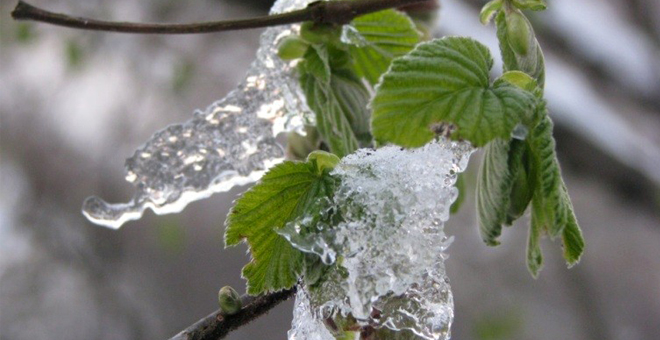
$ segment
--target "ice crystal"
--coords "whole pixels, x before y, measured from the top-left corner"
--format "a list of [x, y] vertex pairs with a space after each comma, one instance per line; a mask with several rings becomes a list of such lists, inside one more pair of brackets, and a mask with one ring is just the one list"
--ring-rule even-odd
[[309, 288], [309, 295], [313, 305], [317, 307], [317, 319], [337, 315], [351, 315], [361, 325], [398, 331], [407, 330], [424, 339], [447, 339], [453, 315], [453, 300], [444, 269], [444, 251], [452, 240], [444, 235], [443, 224], [449, 217], [450, 206], [459, 194], [454, 185], [457, 174], [465, 169], [473, 149], [466, 143], [449, 142], [442, 140], [414, 150], [405, 150], [391, 145], [378, 150], [362, 149], [342, 160], [332, 173], [342, 180], [327, 211], [337, 210], [343, 219], [336, 227], [317, 224], [315, 232], [304, 235], [300, 231], [310, 229], [304, 225], [312, 220], [303, 218], [280, 231], [297, 249], [319, 255], [326, 264], [336, 261], [344, 275], [332, 275], [316, 287]]
[[[129, 203], [111, 204], [97, 197], [90, 197], [83, 203], [83, 213], [91, 222], [116, 229], [129, 220], [139, 219], [147, 207], [159, 214], [179, 212], [190, 202], [207, 197], [214, 193], [227, 191], [236, 186], [257, 181], [269, 167], [283, 159], [285, 153], [275, 138], [280, 132], [296, 130], [304, 134], [303, 127], [306, 117], [312, 117], [294, 73], [292, 63], [286, 63], [276, 56], [277, 41], [298, 29], [298, 25], [268, 28], [263, 34], [255, 62], [251, 66], [244, 81], [223, 99], [213, 104], [204, 111], [196, 111], [192, 119], [182, 124], [170, 126], [156, 133], [126, 161], [126, 180], [136, 187], [136, 192]], [[278, 0], [271, 9], [272, 14], [303, 8], [314, 0]]]

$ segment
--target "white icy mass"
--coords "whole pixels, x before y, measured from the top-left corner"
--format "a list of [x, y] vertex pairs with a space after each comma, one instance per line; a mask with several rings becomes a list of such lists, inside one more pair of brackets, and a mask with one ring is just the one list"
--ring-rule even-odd
[[294, 325], [288, 333], [288, 340], [335, 340], [335, 337], [330, 333], [321, 320], [315, 317], [307, 292], [300, 288], [296, 295], [292, 324]]
[[[332, 227], [319, 224], [314, 226], [318, 232], [302, 235], [299, 230], [309, 230], [305, 224], [311, 222], [310, 218], [303, 218], [280, 231], [294, 246], [303, 251], [319, 255], [326, 265], [337, 261], [345, 276], [337, 274], [316, 286], [303, 288], [312, 303], [299, 302], [296, 309], [312, 308], [304, 312], [315, 316], [315, 322], [331, 316], [351, 314], [361, 326], [384, 327], [394, 330], [408, 330], [423, 339], [448, 339], [450, 326], [453, 318], [453, 300], [444, 268], [444, 251], [451, 242], [443, 232], [443, 223], [448, 220], [451, 206], [459, 192], [454, 186], [457, 174], [466, 168], [469, 157], [473, 150], [467, 143], [450, 142], [442, 140], [414, 150], [405, 150], [391, 145], [377, 150], [362, 149], [342, 160], [332, 173], [342, 180], [332, 201], [325, 205], [330, 210], [339, 211], [343, 219], [338, 226]], [[291, 334], [300, 334], [302, 328], [310, 326], [296, 317]], [[297, 310], [295, 315], [301, 315], [302, 311]]]
[[[297, 25], [269, 28], [263, 33], [255, 62], [251, 66], [243, 82], [223, 99], [213, 104], [204, 111], [196, 111], [192, 119], [182, 124], [170, 126], [156, 133], [126, 161], [126, 179], [137, 188], [133, 197], [129, 203], [111, 204], [98, 197], [90, 197], [83, 203], [83, 213], [91, 222], [116, 229], [126, 222], [140, 218], [147, 207], [159, 214], [179, 212], [190, 202], [207, 197], [214, 193], [228, 191], [234, 186], [246, 184], [257, 181], [270, 166], [283, 160], [284, 152], [275, 139], [278, 133], [293, 130], [302, 131], [304, 118], [311, 116], [293, 70], [293, 65], [278, 58], [276, 52], [277, 41], [297, 29]], [[278, 0], [271, 10], [272, 14], [280, 13], [303, 8], [314, 0]]]

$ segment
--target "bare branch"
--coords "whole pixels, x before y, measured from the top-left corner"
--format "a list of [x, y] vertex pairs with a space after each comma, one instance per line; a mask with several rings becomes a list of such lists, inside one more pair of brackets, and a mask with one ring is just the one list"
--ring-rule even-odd
[[13, 11], [11, 16], [16, 20], [29, 20], [78, 29], [113, 32], [145, 34], [195, 34], [268, 27], [307, 21], [311, 21], [321, 24], [332, 24], [341, 25], [349, 22], [358, 16], [386, 9], [433, 1], [434, 0], [361, 0], [320, 1], [312, 3], [304, 9], [280, 14], [245, 19], [181, 24], [139, 23], [104, 21], [51, 12], [34, 6], [20, 0]]
[[277, 305], [287, 300], [294, 295], [296, 291], [296, 286], [294, 288], [256, 297], [245, 295], [241, 297], [243, 308], [237, 313], [229, 316], [223, 315], [219, 310], [196, 322], [169, 340], [214, 340], [224, 338], [227, 334], [252, 321], [262, 315], [266, 313]]

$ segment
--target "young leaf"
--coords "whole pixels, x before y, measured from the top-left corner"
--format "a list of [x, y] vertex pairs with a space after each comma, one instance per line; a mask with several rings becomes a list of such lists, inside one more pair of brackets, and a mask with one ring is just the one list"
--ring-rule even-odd
[[543, 225], [543, 230], [553, 237], [559, 235], [564, 227], [565, 216], [565, 210], [561, 206], [563, 198], [561, 190], [561, 174], [555, 152], [555, 143], [552, 133], [553, 125], [551, 120], [546, 114], [544, 118], [532, 132], [530, 136], [529, 140], [534, 172], [536, 179], [534, 199], [540, 202], [542, 209], [537, 211], [537, 214], [541, 214], [538, 221]]
[[306, 97], [308, 105], [316, 114], [318, 132], [329, 147], [332, 152], [341, 157], [351, 153], [359, 148], [359, 143], [356, 134], [363, 139], [370, 140], [368, 128], [368, 112], [366, 106], [368, 102], [368, 93], [366, 89], [350, 70], [344, 67], [344, 60], [351, 60], [346, 52], [333, 48], [329, 48], [324, 45], [314, 45], [306, 54], [300, 69], [301, 73], [300, 82]]
[[512, 186], [512, 182], [508, 167], [508, 159], [509, 145], [508, 141], [497, 139], [486, 145], [481, 166], [479, 172], [476, 190], [477, 202], [478, 221], [480, 233], [483, 240], [487, 245], [494, 246], [499, 244], [497, 238], [501, 235], [502, 225], [505, 219], [508, 207], [509, 195]]
[[524, 193], [520, 195], [519, 191], [525, 192], [529, 188], [522, 186], [518, 183], [519, 171], [523, 170], [519, 166], [523, 158], [523, 154], [526, 150], [524, 142], [516, 140], [507, 141], [497, 138], [486, 146], [477, 184], [477, 200], [478, 220], [481, 236], [485, 243], [491, 246], [495, 246], [499, 244], [498, 238], [501, 234], [503, 224], [510, 225], [515, 219], [510, 216], [517, 213], [525, 208], [529, 202]]
[[585, 246], [585, 242], [580, 228], [575, 217], [571, 201], [567, 191], [565, 185], [562, 185], [562, 192], [564, 197], [563, 201], [563, 207], [566, 211], [566, 224], [562, 232], [563, 252], [563, 256], [570, 267], [578, 263], [584, 251]]
[[561, 236], [564, 247], [564, 256], [568, 264], [572, 266], [578, 262], [584, 250], [585, 243], [574, 213], [571, 201], [562, 178], [555, 151], [555, 143], [552, 134], [552, 122], [547, 114], [530, 135], [529, 143], [532, 156], [532, 172], [536, 182], [533, 200], [534, 209], [532, 213], [533, 229], [535, 226], [540, 230], [547, 233], [552, 237]]
[[420, 35], [411, 19], [406, 14], [393, 10], [386, 10], [358, 17], [351, 23], [364, 40], [358, 45], [352, 45], [349, 50], [354, 59], [354, 63], [357, 74], [373, 85], [377, 83], [381, 75], [386, 72], [394, 58], [404, 55], [414, 48], [416, 44], [420, 42]]
[[285, 238], [277, 234], [275, 230], [284, 227], [286, 223], [302, 215], [319, 197], [331, 195], [334, 188], [334, 179], [328, 175], [328, 166], [333, 163], [329, 157], [310, 157], [309, 162], [284, 162], [269, 170], [259, 182], [237, 200], [226, 221], [225, 246], [233, 246], [245, 239], [249, 245], [253, 260], [243, 268], [243, 276], [248, 280], [248, 293], [254, 295], [289, 288], [296, 283], [303, 269], [303, 253], [294, 248]]
[[451, 138], [468, 140], [477, 147], [482, 146], [496, 138], [508, 139], [514, 127], [527, 115], [532, 111], [535, 100], [532, 94], [506, 82], [500, 82], [490, 85], [489, 74], [493, 61], [487, 48], [471, 38], [449, 37], [421, 44], [408, 54], [394, 60], [388, 72], [383, 77], [370, 106], [373, 108], [372, 132], [379, 143], [393, 143], [407, 147], [420, 147], [434, 138], [433, 126], [442, 122], [453, 123], [457, 128]]

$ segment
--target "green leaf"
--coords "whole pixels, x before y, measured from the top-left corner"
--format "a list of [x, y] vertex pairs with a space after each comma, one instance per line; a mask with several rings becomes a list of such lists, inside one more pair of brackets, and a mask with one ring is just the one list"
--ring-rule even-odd
[[420, 41], [421, 36], [411, 19], [406, 14], [393, 10], [385, 10], [361, 16], [352, 21], [352, 25], [364, 40], [358, 46], [352, 45], [349, 50], [354, 59], [354, 63], [357, 74], [373, 85], [377, 83], [381, 75], [386, 72], [393, 59], [407, 53], [415, 47]]
[[489, 72], [493, 63], [490, 53], [484, 45], [470, 38], [449, 37], [418, 45], [411, 53], [394, 60], [389, 71], [384, 75], [371, 104], [373, 111], [372, 132], [379, 143], [392, 143], [406, 147], [420, 147], [435, 137], [433, 127], [440, 123], [453, 123], [458, 129], [452, 133], [452, 138], [468, 140], [477, 147], [482, 146], [496, 138], [509, 139], [513, 129], [522, 119], [532, 111], [535, 100], [532, 94], [506, 82], [501, 82], [491, 85], [489, 79]]
[[254, 295], [289, 288], [296, 283], [303, 269], [303, 253], [292, 247], [286, 239], [274, 231], [283, 228], [287, 223], [304, 214], [309, 206], [313, 205], [319, 197], [331, 195], [334, 189], [334, 179], [328, 175], [328, 162], [317, 162], [316, 158], [307, 162], [284, 162], [269, 170], [259, 182], [237, 200], [226, 221], [225, 246], [233, 246], [246, 239], [253, 259], [243, 270], [243, 276], [248, 280], [248, 293]]
[[314, 45], [314, 48], [308, 50], [300, 69], [301, 71], [300, 82], [306, 97], [308, 105], [315, 112], [318, 131], [322, 138], [328, 145], [331, 151], [340, 157], [347, 155], [358, 149], [360, 145], [358, 137], [367, 144], [371, 139], [368, 127], [369, 114], [366, 108], [369, 96], [365, 87], [350, 69], [345, 68], [346, 60], [350, 59], [346, 52], [333, 48], [328, 48], [324, 45]]
[[532, 214], [533, 226], [553, 237], [561, 236], [564, 248], [564, 257], [570, 267], [578, 262], [585, 248], [585, 244], [581, 231], [574, 213], [572, 204], [565, 185], [561, 176], [561, 172], [555, 151], [555, 143], [552, 133], [553, 125], [547, 113], [543, 119], [530, 135], [529, 142], [532, 158], [532, 173], [536, 181], [533, 202], [534, 208]]
[[[532, 27], [528, 20], [524, 17], [524, 23], [527, 27], [528, 33], [528, 38], [529, 50], [527, 54], [523, 56], [518, 54], [512, 49], [509, 34], [510, 31], [507, 25], [507, 16], [504, 11], [500, 11], [496, 18], [497, 32], [498, 39], [504, 65], [504, 71], [521, 71], [536, 79], [540, 88], [544, 88], [545, 76], [545, 66], [543, 53], [540, 46], [537, 41]], [[522, 13], [516, 12], [518, 14], [522, 15]]]

